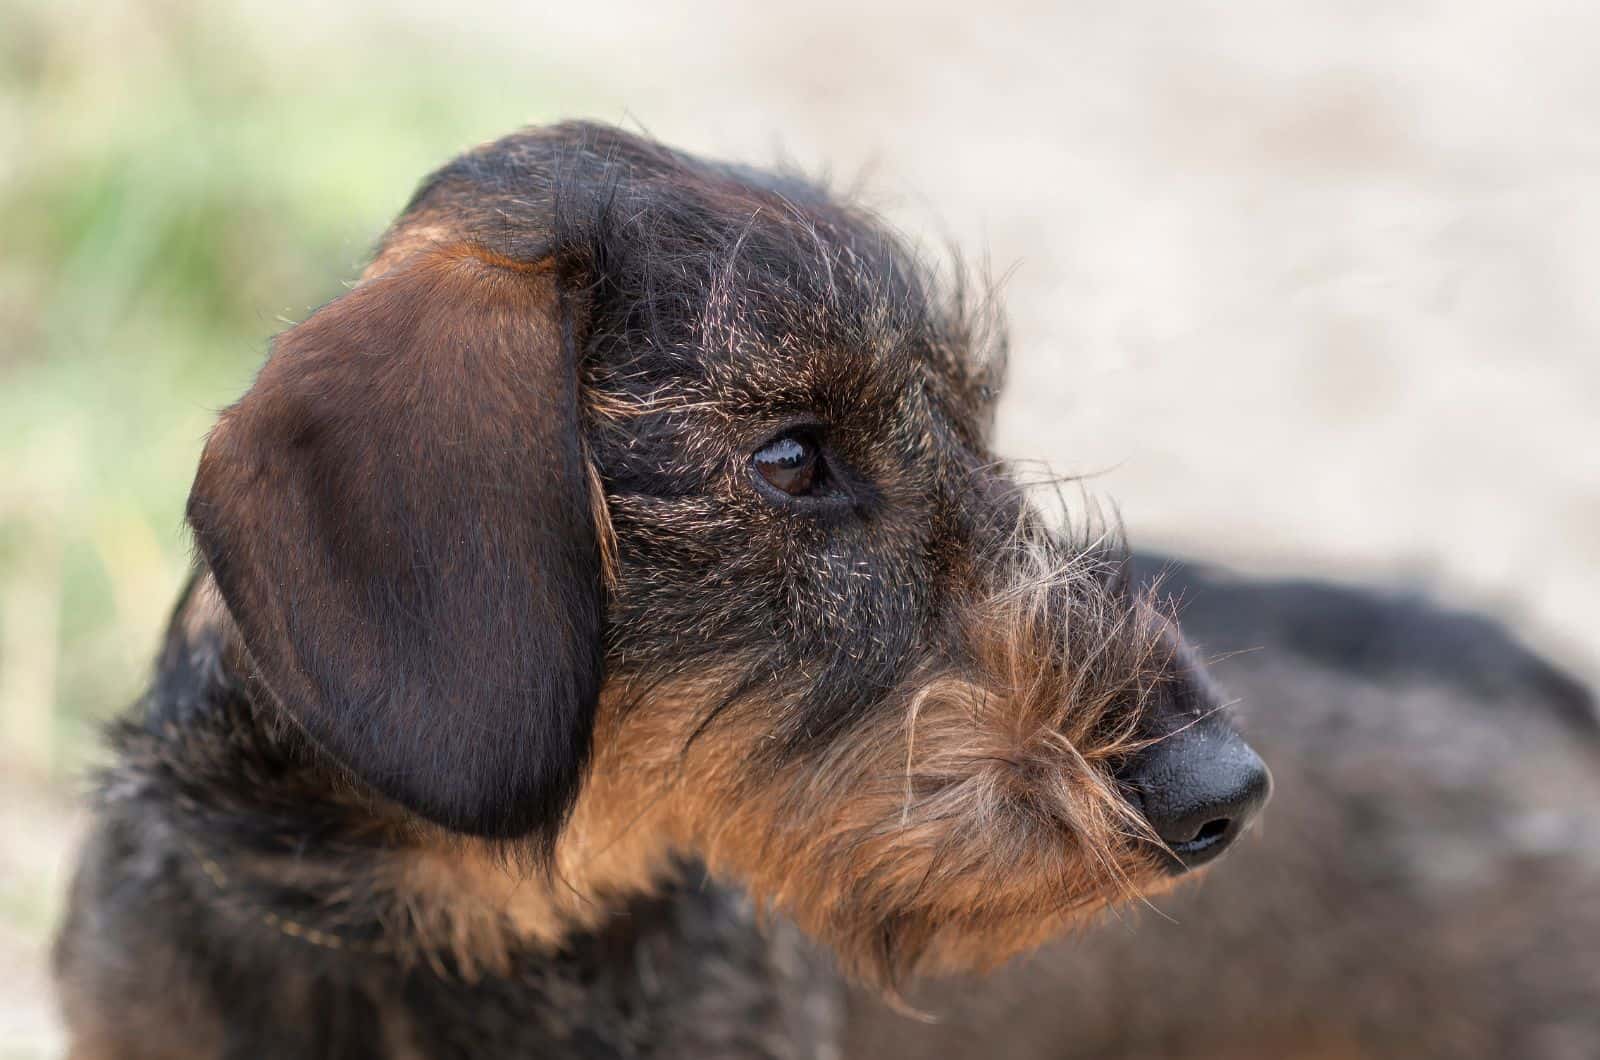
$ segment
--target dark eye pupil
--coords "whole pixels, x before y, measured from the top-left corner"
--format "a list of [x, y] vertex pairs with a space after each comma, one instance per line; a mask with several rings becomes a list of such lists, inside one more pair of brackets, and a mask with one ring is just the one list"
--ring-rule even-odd
[[754, 462], [758, 471], [768, 483], [788, 494], [798, 496], [809, 492], [815, 482], [818, 462], [816, 446], [807, 439], [795, 436], [786, 436], [775, 440], [755, 453]]

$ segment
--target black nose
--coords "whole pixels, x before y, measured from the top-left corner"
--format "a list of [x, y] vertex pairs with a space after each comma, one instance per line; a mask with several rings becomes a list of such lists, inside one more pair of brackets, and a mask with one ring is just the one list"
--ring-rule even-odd
[[1137, 795], [1148, 821], [1176, 858], [1173, 870], [1180, 872], [1203, 865], [1219, 856], [1248, 826], [1268, 800], [1272, 784], [1270, 774], [1258, 755], [1236, 734], [1224, 725], [1204, 723], [1173, 733], [1136, 755], [1121, 772], [1122, 782]]

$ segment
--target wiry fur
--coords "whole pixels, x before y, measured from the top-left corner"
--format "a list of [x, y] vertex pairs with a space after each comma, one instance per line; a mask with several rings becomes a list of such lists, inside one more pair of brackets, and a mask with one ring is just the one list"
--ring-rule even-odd
[[[987, 442], [1004, 351], [989, 310], [939, 295], [933, 274], [873, 217], [800, 180], [700, 161], [615, 130], [572, 124], [519, 134], [465, 155], [426, 181], [355, 288], [282, 336], [253, 388], [223, 416], [204, 453], [189, 508], [202, 562], [145, 703], [117, 728], [97, 839], [60, 952], [76, 1025], [127, 1046], [118, 1004], [144, 992], [125, 970], [154, 952], [183, 952], [174, 980], [203, 983], [217, 959], [180, 911], [195, 904], [269, 993], [307, 948], [334, 995], [381, 1010], [396, 1032], [511, 1053], [549, 1033], [551, 981], [524, 989], [568, 952], [602, 944], [630, 904], [699, 871], [742, 887], [778, 926], [790, 917], [862, 980], [890, 988], [915, 971], [991, 966], [1110, 903], [1168, 886], [1172, 865], [1119, 773], [1145, 747], [1190, 724], [1226, 735], [1214, 693], [1152, 595], [1128, 588], [1118, 548], [1048, 527]], [[826, 489], [793, 498], [760, 482], [751, 453], [789, 431], [805, 431], [822, 452]], [[512, 1023], [522, 1003], [530, 1025], [476, 1037], [429, 1007], [475, 989]], [[753, 1005], [828, 993], [808, 963], [789, 961], [750, 985]], [[599, 1019], [633, 1005], [643, 970], [627, 957], [588, 1001]], [[680, 945], [764, 949], [756, 933], [694, 942], [698, 913], [686, 907]], [[137, 923], [129, 894], [160, 896]]]
[[[1024, 549], [1017, 582], [997, 587], [967, 610], [959, 659], [923, 659], [841, 740], [777, 759], [772, 769], [752, 769], [783, 710], [803, 711], [804, 700], [786, 702], [740, 673], [672, 696], [673, 710], [651, 701], [634, 725], [651, 730], [646, 744], [660, 749], [661, 813], [678, 841], [830, 945], [854, 974], [878, 984], [893, 984], [913, 971], [992, 965], [1051, 936], [1106, 902], [1162, 886], [1155, 837], [1114, 781], [1117, 767], [1148, 738], [1143, 703], [1171, 694], [1165, 684], [1180, 679], [1172, 629], [1146, 600], [1122, 598], [1112, 579], [1114, 563], [1074, 548], [1061, 563], [1054, 548], [1035, 543]], [[656, 789], [633, 767], [631, 789], [649, 799]]]

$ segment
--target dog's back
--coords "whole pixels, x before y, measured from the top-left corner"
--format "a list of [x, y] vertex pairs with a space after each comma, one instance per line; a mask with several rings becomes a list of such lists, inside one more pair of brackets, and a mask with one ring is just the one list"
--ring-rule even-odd
[[1262, 827], [1201, 884], [1019, 962], [988, 981], [938, 985], [911, 999], [939, 1019], [924, 1026], [861, 1002], [854, 1025], [856, 1055], [1248, 1057], [1314, 1056], [1594, 1057], [1600, 1045], [1600, 735], [1594, 700], [1585, 689], [1483, 619], [1440, 611], [1418, 601], [1302, 582], [1252, 583], [1170, 565], [1167, 585], [1184, 600], [1184, 626], [1211, 657], [1226, 691], [1239, 697], [1246, 734], [1274, 769], [1278, 792]]

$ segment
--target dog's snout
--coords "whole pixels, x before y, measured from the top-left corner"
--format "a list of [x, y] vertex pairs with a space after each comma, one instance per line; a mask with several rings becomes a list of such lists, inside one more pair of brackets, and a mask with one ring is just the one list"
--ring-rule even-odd
[[1255, 751], [1230, 729], [1223, 726], [1203, 724], [1172, 733], [1135, 756], [1120, 774], [1124, 785], [1136, 795], [1150, 824], [1175, 857], [1174, 871], [1186, 871], [1216, 859], [1248, 826], [1269, 799], [1272, 783], [1269, 771]]

